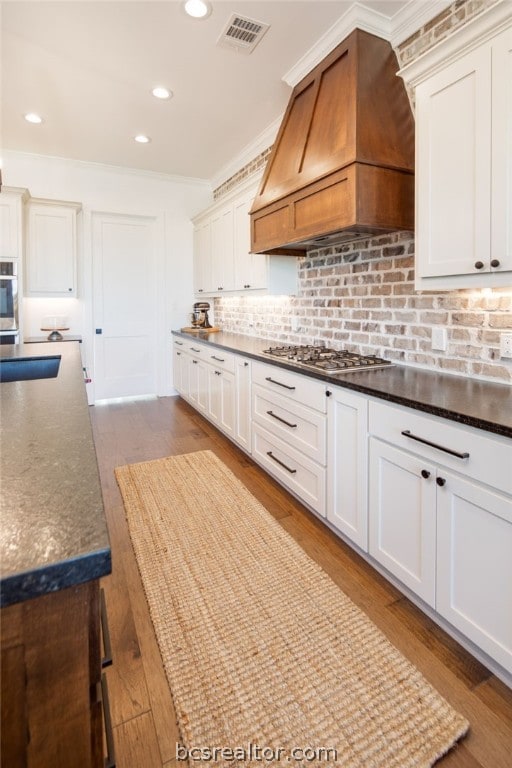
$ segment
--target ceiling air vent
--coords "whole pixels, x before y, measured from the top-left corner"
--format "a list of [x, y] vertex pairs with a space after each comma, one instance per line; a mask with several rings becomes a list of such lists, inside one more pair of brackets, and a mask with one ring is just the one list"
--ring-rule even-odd
[[234, 48], [245, 53], [251, 53], [269, 28], [268, 24], [244, 17], [235, 13], [231, 17], [218, 39], [217, 44], [226, 47]]

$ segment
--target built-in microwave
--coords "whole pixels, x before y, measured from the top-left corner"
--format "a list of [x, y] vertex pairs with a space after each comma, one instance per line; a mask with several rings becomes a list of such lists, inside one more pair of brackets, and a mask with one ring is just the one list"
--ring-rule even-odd
[[0, 259], [0, 344], [10, 344], [17, 343], [19, 339], [18, 304], [18, 264], [16, 259]]

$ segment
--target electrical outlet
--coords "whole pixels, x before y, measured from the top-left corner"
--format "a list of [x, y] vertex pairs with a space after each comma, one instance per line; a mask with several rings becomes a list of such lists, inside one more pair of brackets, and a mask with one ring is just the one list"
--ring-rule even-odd
[[447, 333], [446, 328], [442, 327], [435, 327], [432, 329], [431, 344], [433, 350], [442, 351], [446, 351], [447, 347]]
[[500, 339], [500, 357], [505, 358], [512, 359], [512, 333], [502, 333]]

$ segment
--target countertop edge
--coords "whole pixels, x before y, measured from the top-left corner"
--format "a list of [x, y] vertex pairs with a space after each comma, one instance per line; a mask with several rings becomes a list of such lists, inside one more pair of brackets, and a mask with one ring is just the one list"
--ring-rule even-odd
[[[426, 413], [508, 438], [512, 438], [512, 429], [504, 425], [442, 407], [434, 404], [420, 402], [410, 398], [373, 388], [367, 383], [363, 384], [350, 380], [351, 373], [345, 374], [345, 378], [335, 378], [326, 374], [302, 368], [291, 363], [283, 363], [277, 358], [271, 358], [265, 355], [239, 349], [233, 346], [220, 343], [210, 337], [214, 334], [195, 333], [173, 330], [172, 335], [207, 344], [214, 347], [284, 369], [292, 371], [326, 383], [381, 399], [394, 404], [401, 405]], [[432, 372], [410, 366], [401, 366], [396, 363], [394, 367], [406, 368], [421, 375], [428, 375]], [[257, 337], [244, 337], [265, 344], [268, 340]], [[355, 376], [372, 375], [372, 371], [356, 372]], [[453, 375], [435, 371], [436, 375], [449, 377]], [[453, 376], [453, 378], [466, 378]]]

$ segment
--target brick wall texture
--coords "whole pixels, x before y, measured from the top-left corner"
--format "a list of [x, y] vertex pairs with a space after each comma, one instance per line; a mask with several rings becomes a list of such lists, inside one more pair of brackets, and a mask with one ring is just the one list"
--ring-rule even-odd
[[[214, 300], [215, 322], [225, 330], [266, 338], [285, 343], [324, 343], [335, 348], [378, 354], [400, 363], [489, 380], [512, 384], [512, 361], [501, 360], [499, 354], [500, 332], [512, 329], [512, 290], [463, 290], [444, 292], [414, 291], [414, 234], [402, 232], [310, 251], [298, 261], [298, 291], [295, 297], [271, 297], [255, 296], [225, 297]], [[485, 0], [458, 0], [402, 44], [396, 54], [401, 65], [416, 57], [495, 1]], [[214, 192], [217, 199], [266, 162], [269, 149]], [[446, 328], [447, 348], [445, 352], [432, 349], [432, 330], [440, 327]]]

